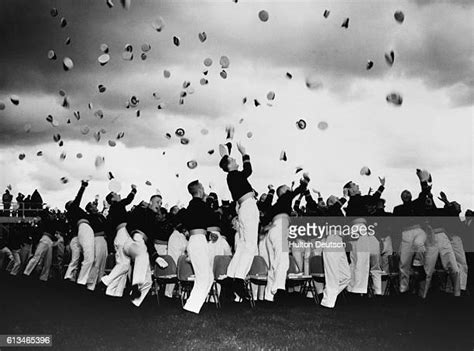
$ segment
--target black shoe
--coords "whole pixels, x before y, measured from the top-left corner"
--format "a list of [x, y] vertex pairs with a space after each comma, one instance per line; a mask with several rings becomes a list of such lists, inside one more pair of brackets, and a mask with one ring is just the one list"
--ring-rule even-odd
[[141, 292], [138, 285], [136, 284], [132, 286], [130, 293], [130, 299], [133, 300], [139, 298], [141, 296]]
[[95, 290], [96, 292], [101, 293], [105, 293], [107, 288], [107, 286], [100, 280], [96, 285]]
[[233, 282], [233, 290], [240, 298], [245, 299], [249, 298], [248, 293], [245, 287], [245, 283], [243, 279], [239, 279], [235, 278]]
[[287, 292], [285, 290], [279, 289], [278, 289], [274, 296], [274, 303], [280, 305], [284, 304], [287, 296]]

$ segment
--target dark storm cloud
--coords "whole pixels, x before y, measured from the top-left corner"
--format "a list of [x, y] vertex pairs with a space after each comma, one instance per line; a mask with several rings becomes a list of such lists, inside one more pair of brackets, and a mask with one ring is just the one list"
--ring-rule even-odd
[[[53, 19], [49, 13], [51, 2], [47, 1], [0, 1], [0, 100], [8, 102], [9, 94], [39, 98], [30, 102], [22, 100], [17, 112], [9, 103], [6, 111], [0, 111], [0, 144], [33, 144], [50, 140], [55, 131], [43, 120], [50, 113], [63, 123], [70, 117], [72, 124], [58, 128], [65, 139], [94, 141], [91, 133], [103, 127], [109, 131], [102, 139], [111, 138], [111, 134], [123, 130], [128, 135], [123, 141], [129, 146], [162, 146], [164, 142], [161, 137], [174, 119], [185, 117], [211, 120], [230, 114], [239, 108], [238, 97], [247, 93], [243, 90], [258, 83], [252, 73], [264, 67], [273, 69], [274, 74], [296, 70], [304, 75], [296, 77], [304, 84], [304, 76], [320, 77], [324, 87], [350, 100], [358, 97], [346, 94], [352, 82], [358, 78], [379, 79], [388, 75], [422, 80], [430, 89], [451, 88], [448, 95], [455, 107], [472, 104], [473, 89], [472, 78], [472, 7], [467, 8], [440, 1], [428, 5], [423, 2], [394, 4], [383, 2], [281, 2], [245, 3], [134, 1], [129, 11], [123, 10], [117, 0], [114, 9], [109, 9], [103, 1], [64, 1], [56, 3], [60, 15]], [[205, 57], [213, 57], [214, 63], [209, 74], [210, 86], [199, 86], [200, 72], [204, 69], [202, 62]], [[218, 76], [218, 58], [225, 54], [231, 58], [228, 81], [224, 82]], [[191, 80], [196, 93], [186, 98], [184, 106], [178, 104], [182, 80]], [[97, 61], [100, 43], [109, 44], [111, 61], [101, 68]], [[140, 98], [141, 117], [137, 119], [133, 111], [125, 109], [125, 103], [133, 94]], [[60, 109], [57, 91], [62, 88], [71, 96], [71, 110]], [[122, 61], [121, 53], [126, 42], [134, 45], [135, 59], [131, 62]], [[393, 48], [396, 52], [395, 65], [390, 69], [384, 62], [383, 54]], [[270, 12], [270, 21], [263, 25], [256, 17], [257, 9], [264, 7]], [[404, 24], [400, 25], [393, 20], [393, 12], [401, 6], [407, 15]], [[165, 19], [166, 27], [160, 34], [153, 30], [151, 22], [159, 16]], [[151, 43], [152, 49], [146, 62], [139, 59], [141, 43]], [[71, 57], [76, 65], [71, 72], [63, 72], [61, 60], [65, 56]], [[92, 112], [100, 108], [105, 112], [104, 120], [96, 120]], [[208, 40], [201, 44], [197, 38], [197, 32], [208, 32]], [[49, 49], [55, 50], [59, 60], [49, 61], [46, 55]], [[369, 73], [364, 69], [367, 59], [373, 59], [376, 65]], [[92, 131], [86, 138], [78, 130], [87, 123]], [[352, 18], [348, 30], [339, 28], [344, 17]], [[71, 114], [73, 110], [80, 110], [83, 118], [78, 123]], [[181, 47], [175, 47], [171, 41], [174, 34], [181, 38]], [[108, 88], [105, 94], [98, 94], [97, 84], [103, 84]], [[322, 13], [325, 8], [331, 8], [331, 17], [323, 20]], [[162, 76], [163, 69], [170, 69], [172, 76], [168, 81]], [[32, 132], [27, 134], [22, 130], [25, 123], [32, 123]], [[65, 28], [60, 28], [59, 19], [63, 16], [69, 21]], [[157, 102], [150, 94], [157, 90], [163, 99]], [[239, 81], [233, 75], [234, 70], [245, 76]], [[73, 40], [69, 47], [63, 43], [68, 35]], [[165, 102], [165, 110], [157, 111], [157, 104]], [[88, 102], [93, 102], [93, 111], [87, 109]]]

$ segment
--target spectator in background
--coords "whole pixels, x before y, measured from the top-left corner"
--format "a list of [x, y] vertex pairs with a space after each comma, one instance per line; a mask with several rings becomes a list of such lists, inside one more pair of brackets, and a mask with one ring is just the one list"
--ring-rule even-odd
[[31, 213], [31, 195], [29, 195], [24, 199], [23, 204], [23, 210], [22, 216], [29, 216]]
[[4, 215], [9, 216], [10, 216], [10, 210], [11, 204], [13, 197], [10, 192], [9, 189], [6, 189], [4, 195], [3, 193], [2, 199], [3, 205]]
[[24, 271], [24, 275], [29, 276], [38, 265], [42, 263], [42, 267], [40, 276], [40, 280], [47, 281], [49, 277], [50, 269], [52, 264], [53, 250], [53, 245], [57, 239], [54, 219], [50, 213], [45, 210], [39, 215], [41, 216], [40, 229], [42, 235], [33, 256], [29, 261]]
[[17, 209], [16, 216], [21, 215], [22, 215], [24, 199], [26, 197], [20, 192], [19, 192], [16, 198], [17, 205]]
[[37, 189], [36, 188], [31, 196], [31, 209], [34, 210], [32, 213], [33, 216], [35, 216], [42, 210], [43, 206], [43, 201], [41, 196]]

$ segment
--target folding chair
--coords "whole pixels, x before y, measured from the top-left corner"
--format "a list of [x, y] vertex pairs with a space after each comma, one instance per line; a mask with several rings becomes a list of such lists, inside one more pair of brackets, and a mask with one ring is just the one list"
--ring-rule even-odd
[[288, 287], [302, 286], [301, 293], [303, 296], [307, 296], [308, 292], [312, 292], [313, 297], [317, 290], [313, 286], [314, 282], [312, 280], [312, 275], [304, 275], [304, 274], [298, 265], [294, 256], [290, 255], [289, 258], [289, 269], [288, 269], [286, 282]]
[[211, 288], [211, 292], [216, 302], [216, 306], [220, 309], [220, 299], [219, 292], [217, 284], [222, 285], [222, 283], [227, 276], [227, 269], [231, 261], [232, 256], [222, 255], [217, 255], [214, 257], [213, 270], [214, 276], [214, 280], [213, 284]]
[[[369, 274], [368, 281], [367, 294], [370, 298], [375, 296], [375, 293], [373, 287], [373, 281], [372, 274], [370, 274], [371, 268], [372, 267], [376, 266], [377, 264], [381, 265], [381, 256], [373, 255], [371, 253], [370, 257]], [[381, 275], [381, 281], [385, 280], [384, 279], [384, 275], [387, 275], [387, 273], [380, 269]], [[382, 293], [385, 295], [385, 292]]]
[[435, 284], [435, 286], [438, 285], [440, 290], [445, 291], [448, 283], [449, 275], [447, 271], [443, 267], [440, 254], [439, 254], [436, 262], [435, 269], [435, 270], [432, 277], [432, 283], [434, 280]]
[[252, 308], [255, 307], [255, 302], [251, 286], [252, 283], [258, 285], [267, 285], [268, 267], [263, 257], [256, 255], [253, 260], [252, 265], [247, 276], [245, 280], [245, 286], [246, 290], [250, 297], [250, 303]]
[[177, 277], [181, 292], [180, 300], [183, 307], [191, 291], [194, 284], [194, 271], [191, 262], [187, 261], [187, 255], [182, 255], [178, 258], [177, 269]]
[[158, 305], [160, 303], [159, 298], [159, 292], [163, 286], [165, 286], [168, 284], [174, 284], [178, 283], [177, 272], [177, 267], [175, 262], [173, 258], [169, 255], [162, 255], [161, 258], [165, 260], [167, 264], [168, 264], [166, 268], [162, 268], [157, 264], [155, 263], [153, 274], [153, 285], [157, 300]]
[[315, 303], [319, 304], [319, 298], [316, 287], [315, 283], [317, 282], [325, 284], [324, 262], [322, 254], [320, 255], [315, 255], [310, 257], [309, 262], [309, 272], [312, 278], [310, 287], [312, 292]]
[[384, 296], [391, 295], [392, 290], [396, 296], [399, 292], [399, 267], [400, 257], [396, 253], [392, 253], [394, 254], [387, 256], [388, 260], [389, 272], [382, 272], [382, 281], [386, 281], [386, 287], [384, 291]]

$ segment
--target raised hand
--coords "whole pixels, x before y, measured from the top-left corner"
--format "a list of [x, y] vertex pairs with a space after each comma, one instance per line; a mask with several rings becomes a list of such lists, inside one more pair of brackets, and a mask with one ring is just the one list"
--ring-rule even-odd
[[437, 198], [444, 203], [449, 203], [449, 202], [445, 193], [441, 191], [440, 194], [441, 195]]
[[137, 186], [135, 184], [131, 184], [131, 188], [134, 190], [137, 190]]
[[244, 146], [239, 142], [238, 144], [237, 142], [237, 148], [239, 152], [243, 155], [247, 154], [246, 153], [246, 150]]
[[385, 186], [385, 177], [378, 177], [379, 179], [379, 183], [380, 181], [381, 186]]
[[349, 189], [345, 188], [343, 190], [343, 197], [346, 198], [349, 196]]

